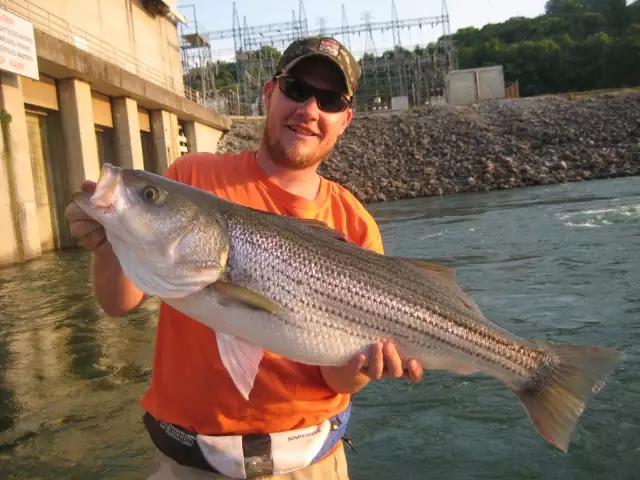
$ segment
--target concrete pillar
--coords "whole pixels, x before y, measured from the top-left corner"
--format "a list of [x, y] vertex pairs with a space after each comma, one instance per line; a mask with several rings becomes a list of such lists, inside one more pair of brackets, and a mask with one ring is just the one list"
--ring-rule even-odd
[[155, 173], [163, 174], [168, 167], [180, 155], [179, 148], [177, 115], [164, 110], [155, 110], [150, 112], [151, 128], [155, 160]]
[[59, 105], [63, 135], [66, 147], [67, 161], [67, 178], [69, 191], [73, 192], [79, 188], [82, 181], [86, 179], [95, 181], [99, 178], [100, 167], [94, 122], [92, 100], [90, 84], [77, 79], [71, 78], [59, 81], [58, 86]]
[[3, 71], [0, 75], [0, 89], [1, 105], [3, 110], [2, 121], [2, 165], [5, 170], [13, 228], [14, 240], [9, 239], [5, 240], [4, 224], [3, 220], [2, 243], [8, 242], [2, 250], [7, 251], [12, 250], [12, 241], [17, 245], [18, 260], [28, 260], [41, 255], [40, 237], [38, 227], [38, 218], [33, 183], [33, 179], [23, 94], [19, 76]]
[[[16, 239], [17, 232], [14, 226], [13, 201], [13, 195], [11, 192], [13, 186], [10, 180], [5, 156], [3, 153], [0, 157], [0, 266], [15, 263], [20, 257], [17, 240]], [[0, 151], [2, 151], [4, 146], [3, 138], [0, 134]]]
[[206, 152], [215, 153], [217, 149], [218, 143], [222, 136], [223, 132], [195, 121], [187, 121], [184, 125], [184, 133], [187, 139], [187, 146], [190, 152]]
[[114, 123], [117, 157], [119, 160], [119, 165], [125, 168], [144, 169], [144, 160], [143, 156], [137, 105], [136, 101], [130, 98], [124, 97], [119, 97], [112, 100], [113, 121]]

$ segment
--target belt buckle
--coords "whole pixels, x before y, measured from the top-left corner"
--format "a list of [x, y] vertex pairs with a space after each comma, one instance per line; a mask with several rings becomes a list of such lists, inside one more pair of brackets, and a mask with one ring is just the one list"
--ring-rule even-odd
[[243, 454], [244, 460], [245, 477], [248, 479], [254, 479], [262, 477], [268, 477], [273, 475], [273, 459], [271, 449], [271, 437], [267, 434], [249, 434], [242, 437]]

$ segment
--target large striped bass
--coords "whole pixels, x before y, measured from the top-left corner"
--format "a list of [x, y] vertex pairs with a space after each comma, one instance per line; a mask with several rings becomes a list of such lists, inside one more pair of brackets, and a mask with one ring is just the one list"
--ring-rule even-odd
[[215, 330], [222, 361], [243, 398], [248, 400], [264, 349], [290, 359], [312, 365], [344, 365], [362, 351], [368, 356], [372, 344], [383, 339], [393, 341], [404, 363], [414, 357], [428, 370], [441, 370], [458, 374], [483, 373], [500, 379], [522, 403], [535, 428], [550, 443], [567, 453], [572, 433], [589, 397], [603, 387], [604, 381], [620, 359], [615, 350], [593, 346], [563, 344], [522, 339], [486, 319], [472, 299], [457, 284], [452, 269], [422, 260], [381, 255], [353, 245], [322, 223], [271, 214], [234, 204], [204, 191], [148, 172], [104, 165], [94, 193], [76, 192], [72, 201], [102, 225], [126, 276], [140, 289]]

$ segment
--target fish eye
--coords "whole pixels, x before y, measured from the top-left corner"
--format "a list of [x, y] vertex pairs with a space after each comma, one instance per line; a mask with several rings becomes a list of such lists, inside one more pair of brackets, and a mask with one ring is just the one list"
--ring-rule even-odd
[[160, 197], [160, 192], [156, 187], [152, 186], [145, 186], [142, 190], [142, 195], [145, 200], [149, 202], [154, 203], [158, 201]]

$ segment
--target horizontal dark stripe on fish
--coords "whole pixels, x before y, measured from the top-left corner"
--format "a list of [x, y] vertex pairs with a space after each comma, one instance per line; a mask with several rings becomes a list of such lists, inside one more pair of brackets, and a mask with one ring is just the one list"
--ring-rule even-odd
[[[427, 346], [428, 340], [416, 341], [416, 335], [424, 337], [460, 352], [479, 358], [508, 370], [519, 376], [528, 376], [537, 368], [538, 362], [528, 365], [522, 362], [509, 361], [504, 351], [500, 351], [500, 347], [504, 348], [506, 346], [488, 342], [492, 349], [480, 344], [481, 348], [472, 348], [480, 342], [469, 341], [476, 340], [453, 335], [462, 342], [457, 343], [437, 334], [445, 332], [442, 328], [435, 328], [433, 332], [414, 326], [414, 324], [382, 316], [390, 325], [387, 327], [384, 322], [367, 321], [366, 317], [352, 316], [346, 317], [344, 308], [340, 308], [340, 302], [335, 302], [333, 305], [329, 303], [317, 305], [311, 304], [311, 308], [346, 320], [354, 325], [367, 328], [374, 332], [385, 334], [390, 338], [404, 339], [410, 344], [418, 346]], [[360, 333], [354, 328], [348, 328], [337, 322], [322, 320], [311, 314], [309, 318], [311, 323], [326, 328], [333, 329], [364, 339], [370, 339], [373, 335]], [[527, 354], [519, 356], [514, 351], [529, 352], [529, 357], [534, 357], [539, 361], [541, 353], [529, 350], [516, 344], [507, 344], [506, 354], [517, 359], [528, 358]], [[295, 299], [295, 303], [306, 303], [295, 297], [294, 293], [283, 283], [278, 288], [285, 293], [284, 298]], [[300, 330], [304, 330], [304, 325], [289, 321], [282, 317], [276, 317], [285, 324]], [[333, 299], [326, 295], [326, 290], [319, 292], [315, 286], [305, 285], [308, 289], [323, 294], [325, 298]], [[401, 326], [413, 334], [402, 333], [400, 328], [392, 328]], [[294, 306], [282, 305], [295, 311]], [[426, 323], [437, 325], [437, 321], [430, 321]], [[380, 319], [381, 315], [372, 312]]]
[[[386, 278], [372, 284], [360, 280], [366, 273], [367, 268], [360, 268], [349, 265], [340, 265], [315, 252], [297, 256], [300, 261], [292, 262], [298, 248], [282, 238], [275, 242], [282, 248], [280, 256], [264, 251], [265, 244], [273, 245], [272, 238], [259, 240], [260, 235], [250, 236], [245, 231], [238, 250], [249, 250], [251, 255], [260, 258], [270, 258], [269, 268], [261, 273], [260, 277], [277, 280], [278, 288], [284, 293], [278, 301], [295, 310], [295, 305], [304, 304], [321, 311], [330, 303], [349, 306], [362, 312], [391, 322], [400, 329], [404, 328], [456, 349], [516, 372], [523, 370], [529, 372], [535, 369], [543, 353], [517, 344], [491, 331], [489, 326], [479, 320], [477, 324], [473, 322], [473, 317], [480, 314], [463, 304], [453, 295], [446, 295], [452, 299], [450, 306], [442, 308], [423, 302], [402, 303], [402, 297], [406, 297], [407, 292], [423, 285], [435, 298], [440, 293], [437, 289], [429, 288], [426, 283], [416, 282], [405, 286]], [[335, 315], [358, 325], [399, 336], [399, 332], [385, 329], [376, 323], [368, 323], [358, 317], [345, 318], [343, 309], [336, 307]], [[302, 300], [300, 296], [301, 288], [315, 293], [315, 301]], [[367, 302], [354, 303], [347, 300], [367, 292]], [[388, 312], [404, 311], [412, 321], [399, 316], [391, 317]], [[445, 314], [445, 310], [453, 310], [461, 314], [458, 318]], [[395, 303], [393, 296], [394, 291], [403, 293]], [[415, 325], [421, 323], [431, 327], [428, 331]], [[459, 340], [460, 344], [446, 339], [449, 335]], [[400, 265], [394, 266], [387, 271], [400, 271]], [[242, 272], [251, 278], [255, 277], [250, 272]], [[330, 323], [323, 326], [338, 328]], [[300, 265], [307, 265], [301, 272]], [[469, 320], [465, 320], [465, 314], [469, 314]], [[376, 291], [385, 293], [377, 296]], [[375, 267], [367, 263], [366, 267]], [[340, 288], [332, 288], [337, 284]]]

